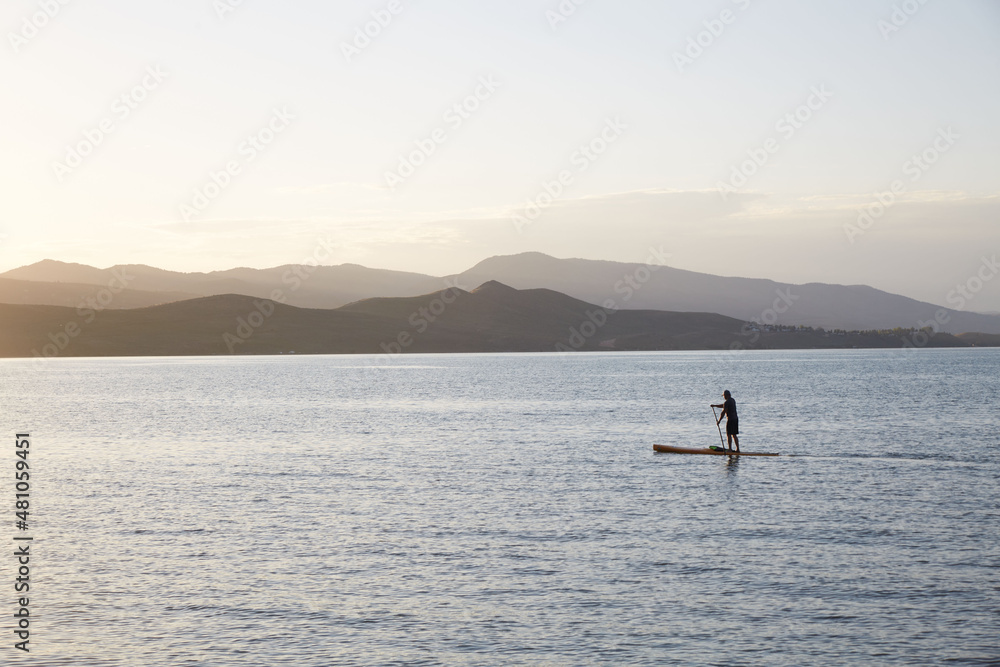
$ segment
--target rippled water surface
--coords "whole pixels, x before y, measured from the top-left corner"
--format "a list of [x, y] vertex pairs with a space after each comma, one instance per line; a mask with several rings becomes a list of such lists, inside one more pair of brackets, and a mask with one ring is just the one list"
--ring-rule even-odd
[[[412, 356], [388, 362], [369, 356], [0, 361], [0, 417], [9, 445], [0, 460], [13, 461], [12, 434], [25, 428], [33, 434], [32, 653], [14, 652], [7, 621], [2, 662], [49, 667], [119, 665], [329, 665], [1000, 664], [1000, 350], [924, 350], [909, 353], [882, 351]], [[727, 387], [739, 403], [743, 448], [798, 456], [736, 459], [652, 453], [652, 443], [707, 447], [720, 440], [709, 407]], [[11, 609], [12, 558], [2, 561], [4, 609]]]

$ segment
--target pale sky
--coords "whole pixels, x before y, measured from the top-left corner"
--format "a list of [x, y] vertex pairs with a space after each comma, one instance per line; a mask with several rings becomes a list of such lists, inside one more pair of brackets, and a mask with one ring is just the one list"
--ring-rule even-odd
[[[538, 250], [559, 257], [644, 261], [650, 247], [664, 248], [676, 268], [795, 282], [862, 283], [938, 304], [1000, 252], [1000, 3], [990, 0], [721, 0], [698, 2], [574, 0], [287, 2], [272, 0], [61, 0], [6, 0], [0, 11], [5, 38], [0, 56], [0, 271], [48, 258], [101, 266], [137, 262], [185, 272], [296, 263], [311, 255], [322, 237], [338, 248], [334, 261], [442, 275], [462, 271], [488, 256]], [[966, 309], [1000, 312], [1000, 276], [989, 275]], [[880, 193], [887, 206], [858, 228], [859, 210], [876, 202]], [[376, 36], [355, 42], [366, 26]]]

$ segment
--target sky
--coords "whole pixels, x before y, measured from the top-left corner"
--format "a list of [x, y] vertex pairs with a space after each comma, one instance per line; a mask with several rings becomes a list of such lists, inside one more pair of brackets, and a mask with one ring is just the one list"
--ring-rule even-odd
[[648, 1], [644, 0], [363, 1], [193, 0], [147, 3], [123, 0], [6, 0], [0, 12], [5, 38], [0, 50], [0, 272], [47, 258], [100, 266], [136, 262], [184, 272], [295, 264], [328, 247], [330, 262], [443, 275], [459, 272], [490, 256], [534, 251], [565, 257], [641, 262], [659, 248], [678, 269], [800, 283], [864, 284], [941, 305], [962, 285], [964, 310], [1000, 312], [1000, 280], [994, 259], [1000, 248], [1000, 3], [990, 0], [846, 0], [808, 3], [789, 0]]

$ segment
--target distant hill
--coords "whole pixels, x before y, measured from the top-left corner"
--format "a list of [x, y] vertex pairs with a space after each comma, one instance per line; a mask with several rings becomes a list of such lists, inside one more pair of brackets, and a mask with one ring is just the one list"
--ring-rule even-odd
[[[380, 297], [414, 297], [442, 289], [449, 280], [466, 290], [493, 280], [518, 289], [547, 288], [586, 302], [602, 304], [610, 298], [618, 309], [718, 313], [738, 320], [852, 330], [868, 330], [917, 327], [932, 321], [940, 310], [949, 318], [940, 330], [952, 333], [975, 332], [1000, 334], [1000, 316], [950, 310], [862, 285], [847, 286], [818, 283], [795, 285], [760, 279], [723, 277], [660, 266], [653, 270], [643, 264], [577, 259], [557, 259], [538, 252], [489, 258], [462, 274], [445, 278], [413, 273], [373, 269], [350, 264], [314, 268], [290, 265], [264, 269], [240, 268], [207, 273], [178, 273], [141, 265], [125, 265], [102, 269], [48, 260], [3, 273], [0, 278], [39, 282], [105, 285], [117, 274], [129, 277], [129, 289], [147, 293], [164, 292], [159, 296], [134, 297], [136, 305], [171, 302], [180, 295], [211, 296], [230, 293], [265, 298], [278, 294], [288, 306], [331, 309], [364, 299]], [[39, 297], [39, 304], [56, 305], [68, 303], [63, 295]], [[12, 302], [25, 303], [24, 297]]]
[[[444, 286], [443, 279], [419, 274], [368, 268], [353, 264], [314, 267], [291, 265], [262, 269], [239, 268], [206, 273], [186, 273], [170, 271], [144, 265], [117, 265], [104, 270], [82, 265], [47, 260], [0, 274], [0, 278], [49, 283], [80, 283], [104, 286], [117, 277], [124, 277], [130, 289], [148, 292], [184, 293], [190, 297], [238, 294], [271, 299], [275, 291], [279, 291], [286, 304], [309, 308], [335, 308], [360, 299], [381, 296], [412, 296], [428, 293]], [[46, 305], [59, 305], [44, 300]], [[175, 300], [165, 298], [158, 303]]]
[[107, 281], [103, 284], [66, 283], [62, 282], [41, 282], [0, 278], [0, 303], [17, 304], [56, 305], [74, 307], [85, 306], [88, 300], [96, 300], [101, 307], [111, 309], [124, 309], [144, 307], [194, 298], [200, 295], [185, 292], [165, 291], [145, 291], [130, 289], [121, 289], [118, 283], [114, 283], [115, 291], [107, 289]]
[[[518, 255], [493, 257], [454, 277], [461, 284], [478, 284], [487, 280], [496, 280], [519, 289], [546, 287], [589, 302], [602, 303], [611, 297], [621, 308], [716, 312], [742, 320], [774, 318], [775, 323], [850, 330], [891, 329], [897, 327], [915, 327], [934, 319], [941, 307], [861, 285], [848, 286], [817, 283], [797, 285], [760, 279], [722, 277], [662, 266], [651, 271], [643, 264], [577, 259], [557, 259], [541, 253], [523, 253]], [[940, 330], [952, 333], [973, 332], [1000, 333], [1000, 317], [945, 309], [949, 320]], [[776, 303], [784, 312], [774, 311], [765, 315]]]
[[104, 284], [113, 277], [110, 269], [100, 269], [86, 265], [75, 263], [70, 263], [47, 259], [33, 264], [17, 268], [0, 275], [0, 277], [12, 279], [42, 282], [56, 282], [86, 284]]
[[[136, 309], [81, 314], [77, 309], [57, 306], [0, 305], [0, 357], [59, 356], [124, 356], [315, 353], [485, 352], [730, 349], [735, 343], [744, 348], [873, 347], [901, 347], [901, 338], [893, 335], [835, 336], [814, 331], [767, 333], [750, 337], [739, 320], [711, 313], [683, 313], [643, 310], [612, 312], [548, 289], [517, 290], [493, 281], [470, 292], [456, 288], [417, 297], [382, 298], [359, 301], [334, 310], [304, 309], [242, 295], [219, 295]], [[932, 338], [931, 346], [969, 345], [943, 333]]]
[[963, 342], [970, 345], [982, 347], [1000, 347], [1000, 334], [966, 333], [958, 334], [957, 338]]

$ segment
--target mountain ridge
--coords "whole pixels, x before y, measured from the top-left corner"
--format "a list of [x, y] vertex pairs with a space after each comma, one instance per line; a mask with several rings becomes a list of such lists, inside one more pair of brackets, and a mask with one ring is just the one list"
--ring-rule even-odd
[[[505, 352], [793, 349], [798, 348], [903, 347], [904, 339], [896, 333], [836, 335], [815, 330], [750, 331], [738, 320], [713, 313], [683, 313], [647, 310], [609, 310], [548, 289], [517, 290], [495, 282], [470, 291], [455, 287], [415, 297], [388, 297], [367, 299], [336, 309], [308, 309], [244, 295], [216, 295], [140, 308], [83, 312], [69, 307], [0, 304], [0, 357], [147, 356], [250, 354], [381, 354], [389, 357], [402, 353]], [[976, 343], [945, 334], [927, 336], [927, 346], [968, 346]], [[985, 345], [1000, 343], [1000, 335], [978, 340]]]
[[[46, 278], [48, 284], [57, 284], [53, 278], [86, 277], [94, 286], [110, 281], [115, 270], [131, 277], [127, 288], [146, 294], [145, 301], [115, 301], [108, 308], [161, 304], [181, 293], [199, 296], [234, 293], [263, 298], [281, 297], [287, 304], [301, 307], [331, 309], [369, 298], [420, 296], [449, 284], [467, 287], [494, 281], [518, 289], [547, 288], [587, 302], [601, 304], [611, 300], [617, 309], [681, 312], [714, 312], [741, 320], [773, 324], [852, 330], [866, 330], [917, 327], [929, 324], [947, 333], [974, 332], [1000, 334], [1000, 316], [952, 310], [864, 285], [842, 285], [814, 282], [794, 285], [761, 278], [726, 277], [674, 268], [657, 262], [665, 257], [652, 252], [649, 263], [627, 263], [577, 258], [559, 259], [537, 252], [486, 258], [465, 272], [444, 277], [364, 267], [355, 263], [330, 266], [283, 265], [266, 269], [235, 268], [222, 271], [184, 273], [128, 264], [102, 269], [47, 260], [0, 274], [0, 279]], [[43, 305], [66, 304], [67, 296], [52, 295]], [[0, 301], [6, 295], [0, 285]]]

